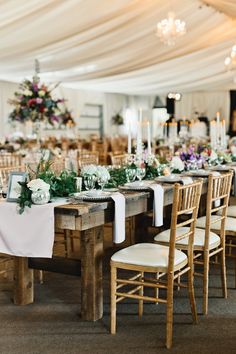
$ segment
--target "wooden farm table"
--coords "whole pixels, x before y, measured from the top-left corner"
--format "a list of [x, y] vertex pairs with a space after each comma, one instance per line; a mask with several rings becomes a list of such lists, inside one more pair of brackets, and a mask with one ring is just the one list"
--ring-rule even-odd
[[[80, 231], [80, 237], [81, 257], [80, 261], [81, 275], [81, 317], [85, 320], [95, 321], [103, 317], [103, 272], [102, 268], [103, 256], [103, 225], [114, 220], [114, 202], [110, 201], [109, 202], [89, 203], [83, 203], [76, 205], [71, 204], [57, 207], [55, 209], [55, 226], [60, 229], [65, 230], [76, 230]], [[28, 258], [22, 257], [15, 257], [14, 303], [18, 305], [24, 305], [34, 302], [33, 270], [29, 266]], [[130, 192], [124, 192], [126, 200], [126, 217], [137, 216], [136, 219], [140, 227], [141, 223], [140, 214], [144, 213], [152, 209], [153, 201], [153, 194], [150, 192]], [[172, 204], [173, 198], [173, 187], [169, 185], [164, 187], [164, 206]], [[42, 268], [40, 269], [50, 270], [50, 268]], [[203, 191], [206, 192], [206, 185]]]

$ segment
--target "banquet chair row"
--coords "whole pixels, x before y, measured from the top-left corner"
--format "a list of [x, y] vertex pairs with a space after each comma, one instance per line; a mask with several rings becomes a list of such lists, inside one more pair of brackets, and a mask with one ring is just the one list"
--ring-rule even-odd
[[[220, 260], [223, 298], [227, 298], [227, 291], [225, 257], [225, 226], [227, 222], [226, 218], [232, 178], [232, 172], [216, 176], [210, 175], [208, 181], [206, 216], [202, 218], [197, 219], [202, 184], [201, 180], [184, 186], [175, 183], [170, 229], [162, 232], [155, 236], [154, 243], [146, 243], [133, 245], [115, 253], [111, 259], [111, 334], [116, 333], [116, 304], [126, 298], [137, 299], [139, 303], [138, 310], [141, 317], [143, 312], [143, 301], [159, 302], [166, 304], [166, 347], [170, 348], [172, 344], [173, 308], [174, 285], [181, 287], [187, 286], [179, 280], [184, 273], [188, 273], [188, 287], [193, 320], [197, 322], [197, 315], [194, 294], [193, 279], [195, 275], [201, 275], [203, 279], [203, 313], [208, 314], [208, 292], [210, 260], [219, 255]], [[138, 273], [125, 278], [118, 274], [119, 270]], [[144, 295], [144, 288], [150, 288], [154, 290], [154, 296]], [[203, 266], [203, 273], [198, 273], [193, 269], [197, 265]], [[160, 290], [166, 290], [166, 297], [160, 297]], [[154, 273], [153, 277], [145, 278], [145, 273]], [[127, 292], [123, 289], [128, 286]], [[130, 289], [131, 285], [135, 288]]]

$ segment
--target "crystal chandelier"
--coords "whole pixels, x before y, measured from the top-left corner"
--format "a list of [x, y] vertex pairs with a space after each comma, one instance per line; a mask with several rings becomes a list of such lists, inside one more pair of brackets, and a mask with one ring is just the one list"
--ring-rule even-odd
[[229, 70], [233, 70], [236, 66], [236, 45], [234, 45], [231, 50], [230, 56], [226, 57], [224, 62], [225, 66], [226, 69]]
[[157, 29], [156, 34], [164, 44], [166, 44], [170, 46], [175, 44], [177, 38], [185, 34], [186, 32], [186, 26], [185, 22], [175, 18], [175, 13], [173, 12], [169, 12], [168, 14], [168, 18], [164, 19], [157, 24]]

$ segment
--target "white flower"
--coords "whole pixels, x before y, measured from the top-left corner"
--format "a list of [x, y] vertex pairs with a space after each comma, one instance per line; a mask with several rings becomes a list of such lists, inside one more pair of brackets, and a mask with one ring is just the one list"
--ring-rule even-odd
[[25, 90], [24, 90], [23, 94], [26, 96], [32, 96], [33, 94], [33, 92], [31, 90], [27, 89]]
[[157, 167], [161, 164], [160, 163], [157, 158], [156, 158], [154, 154], [150, 154], [152, 155], [148, 155], [146, 159], [147, 160], [145, 160], [148, 165], [149, 166], [153, 166], [153, 164], [156, 168]]
[[105, 166], [97, 166], [97, 168], [96, 175], [98, 179], [103, 179], [101, 180], [108, 181], [110, 179], [110, 175], [108, 171]]
[[213, 150], [211, 151], [210, 160], [216, 160], [218, 157], [217, 153]]
[[233, 156], [236, 156], [236, 146], [232, 145], [234, 146], [231, 146], [230, 150], [231, 150]]
[[43, 90], [39, 90], [41, 91], [38, 91], [39, 96], [41, 97], [45, 96], [45, 91]]
[[27, 185], [28, 188], [33, 192], [40, 190], [45, 191], [49, 191], [50, 187], [50, 185], [42, 180], [43, 179], [38, 178], [38, 179], [31, 180]]
[[81, 171], [81, 176], [88, 175], [96, 175], [97, 170], [97, 166], [90, 164], [92, 165], [87, 165], [82, 168]]
[[183, 171], [185, 166], [184, 165], [183, 161], [179, 158], [181, 157], [175, 156], [172, 159], [171, 164], [170, 162], [170, 167], [174, 170]]

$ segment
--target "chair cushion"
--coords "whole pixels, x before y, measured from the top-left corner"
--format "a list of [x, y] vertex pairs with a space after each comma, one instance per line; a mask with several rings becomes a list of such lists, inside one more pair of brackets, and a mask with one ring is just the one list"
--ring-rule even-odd
[[[128, 264], [144, 266], [152, 267], [159, 268], [157, 267], [163, 268], [167, 268], [168, 266], [169, 247], [150, 243], [139, 243], [141, 244], [136, 244], [129, 247], [123, 249], [115, 253], [111, 258], [112, 261], [117, 262]], [[186, 254], [178, 250], [175, 250], [175, 260], [174, 265], [177, 266], [183, 262], [184, 262], [184, 266], [187, 262], [187, 258]]]
[[[203, 229], [197, 228], [195, 229], [194, 242], [194, 247], [198, 248], [202, 248], [204, 247], [205, 237], [205, 230]], [[165, 243], [167, 244], [169, 243], [170, 235], [170, 229], [168, 229], [158, 234], [154, 237], [154, 241], [161, 244]], [[212, 232], [210, 232], [209, 243], [209, 248], [212, 249], [219, 246], [220, 242], [220, 237], [216, 234]], [[178, 228], [176, 233], [178, 237], [179, 236], [183, 235], [189, 232], [189, 228], [187, 227], [180, 227], [182, 228]], [[176, 246], [181, 246], [179, 245], [187, 246], [188, 244], [188, 236], [178, 241], [176, 241]]]
[[[225, 226], [225, 230], [227, 231], [236, 232], [236, 222], [235, 218], [229, 217], [226, 218]], [[199, 218], [198, 218], [196, 223], [196, 227], [201, 228], [205, 228], [206, 217], [204, 216]], [[218, 230], [220, 230], [221, 224], [221, 222], [220, 221], [213, 224], [211, 224], [211, 229]], [[212, 221], [219, 219], [219, 215], [212, 215], [211, 218]]]
[[[236, 218], [236, 205], [232, 205], [234, 206], [229, 206], [227, 211], [227, 215], [228, 217], [232, 217]], [[222, 210], [221, 210], [217, 212], [217, 215], [222, 215]]]

